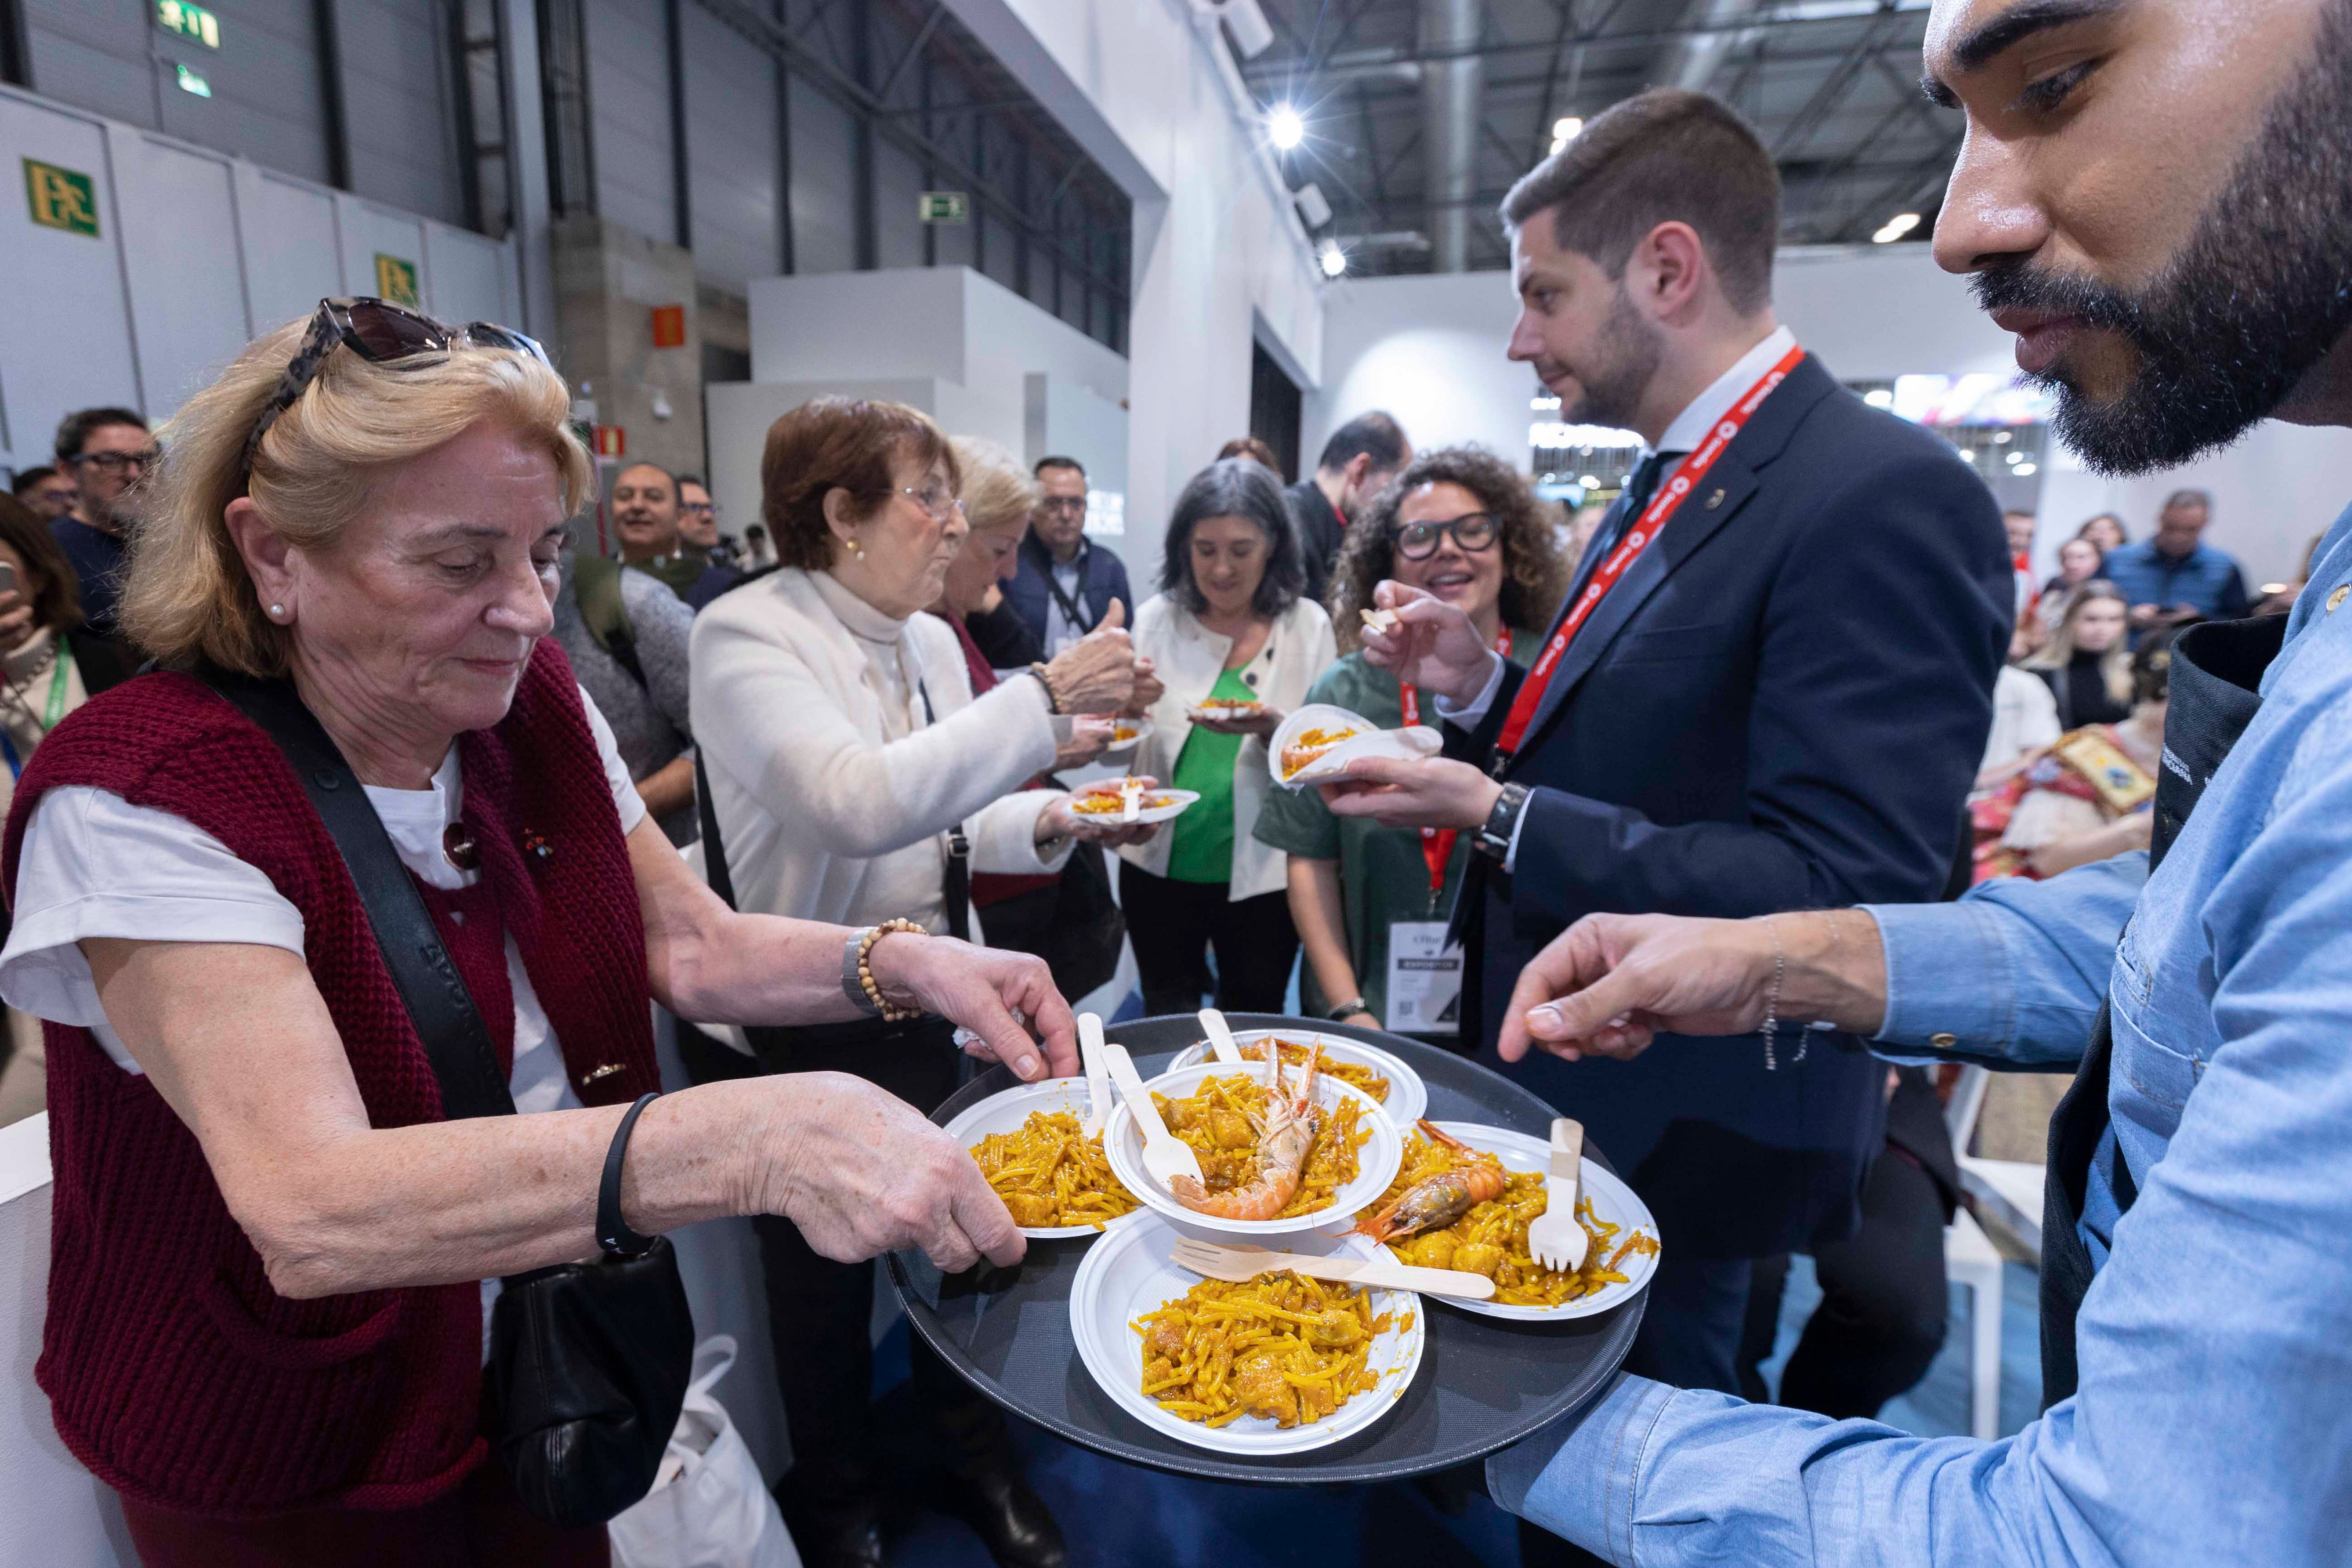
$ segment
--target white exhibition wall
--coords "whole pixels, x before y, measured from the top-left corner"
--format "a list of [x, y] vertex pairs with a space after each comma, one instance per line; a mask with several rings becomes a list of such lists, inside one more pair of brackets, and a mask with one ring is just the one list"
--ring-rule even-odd
[[1167, 509], [1182, 485], [1229, 438], [1247, 430], [1253, 339], [1307, 388], [1322, 379], [1323, 290], [1311, 251], [1255, 123], [1244, 119], [1246, 98], [1213, 18], [1196, 16], [1187, 0], [1130, 0], [1116, 5], [1071, 5], [1068, 0], [946, 0], [947, 6], [1129, 194], [1135, 213], [1129, 357], [1150, 371], [1131, 380], [1125, 556], [1131, 573], [1157, 576]]
[[[1491, 272], [1352, 280], [1328, 289], [1323, 340], [1324, 384], [1304, 399], [1301, 452], [1307, 464], [1335, 426], [1370, 407], [1393, 412], [1418, 446], [1480, 441], [1524, 466], [1534, 376], [1503, 356], [1517, 306], [1507, 273]], [[2036, 563], [2044, 574], [2054, 570], [2054, 549], [2084, 518], [2109, 509], [2122, 515], [2135, 538], [2147, 534], [2164, 496], [2181, 487], [2205, 488], [2215, 497], [2210, 541], [2242, 558], [2251, 586], [2296, 575], [2309, 542], [2352, 498], [2352, 430], [2300, 428], [2270, 421], [2227, 450], [2156, 476], [2114, 480], [2091, 473], [2061, 447], [2044, 467]], [[2011, 340], [1977, 309], [1964, 282], [1937, 269], [1924, 244], [1784, 251], [1775, 270], [1775, 298], [1781, 320], [1843, 380], [1880, 380], [1907, 374], [2007, 373], [2014, 368]]]
[[0, 202], [0, 276], [9, 282], [8, 310], [0, 313], [0, 467], [14, 468], [48, 462], [55, 426], [67, 411], [99, 405], [128, 405], [160, 422], [257, 333], [312, 310], [325, 295], [376, 294], [379, 255], [413, 267], [423, 308], [451, 320], [519, 321], [521, 300], [512, 246], [15, 89], [0, 87], [0, 163], [43, 163], [88, 179], [96, 234], [35, 224], [28, 201]]

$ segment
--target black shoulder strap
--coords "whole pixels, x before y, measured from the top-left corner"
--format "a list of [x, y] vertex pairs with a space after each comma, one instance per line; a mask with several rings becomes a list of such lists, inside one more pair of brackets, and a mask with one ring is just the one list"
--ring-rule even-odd
[[710, 792], [708, 772], [699, 746], [695, 751], [697, 798], [707, 883], [731, 910], [737, 907], [730, 874]]
[[383, 958], [433, 1067], [448, 1120], [515, 1112], [486, 1024], [432, 922], [422, 898], [355, 774], [289, 680], [261, 681], [207, 667], [198, 673], [275, 741], [333, 838], [352, 878]]

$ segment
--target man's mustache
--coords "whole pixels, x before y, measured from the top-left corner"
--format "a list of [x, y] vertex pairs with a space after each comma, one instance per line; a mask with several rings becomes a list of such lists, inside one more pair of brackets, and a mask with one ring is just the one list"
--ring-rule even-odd
[[2129, 296], [2088, 278], [2055, 273], [2023, 261], [2000, 264], [1974, 274], [1970, 281], [1980, 309], [1988, 312], [2013, 307], [2074, 317], [2089, 326], [2115, 330], [2139, 342], [2146, 330], [2144, 310]]

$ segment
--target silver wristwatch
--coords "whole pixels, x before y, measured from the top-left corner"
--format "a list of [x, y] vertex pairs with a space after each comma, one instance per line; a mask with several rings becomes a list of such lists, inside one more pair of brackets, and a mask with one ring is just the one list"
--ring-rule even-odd
[[1518, 820], [1529, 794], [1528, 786], [1514, 783], [1502, 784], [1498, 797], [1485, 823], [1477, 832], [1475, 847], [1499, 865], [1507, 860]]

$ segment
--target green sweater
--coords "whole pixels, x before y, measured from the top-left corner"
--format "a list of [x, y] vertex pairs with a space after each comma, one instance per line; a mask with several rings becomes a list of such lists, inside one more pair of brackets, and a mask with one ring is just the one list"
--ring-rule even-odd
[[[1338, 861], [1348, 949], [1370, 1011], [1385, 1021], [1389, 929], [1393, 921], [1443, 920], [1449, 916], [1471, 848], [1472, 833], [1458, 834], [1442, 890], [1433, 900], [1420, 832], [1333, 816], [1312, 786], [1294, 792], [1281, 787], [1271, 791], [1254, 826], [1255, 837], [1294, 857]], [[1305, 700], [1349, 709], [1384, 729], [1401, 728], [1403, 721], [1399, 683], [1393, 675], [1369, 664], [1360, 651], [1341, 657], [1317, 679]], [[1323, 997], [1310, 964], [1301, 964], [1302, 1009], [1318, 1016], [1339, 999]], [[1540, 634], [1513, 631], [1512, 658], [1525, 666], [1540, 648]], [[1433, 728], [1438, 721], [1424, 700], [1421, 721]]]

